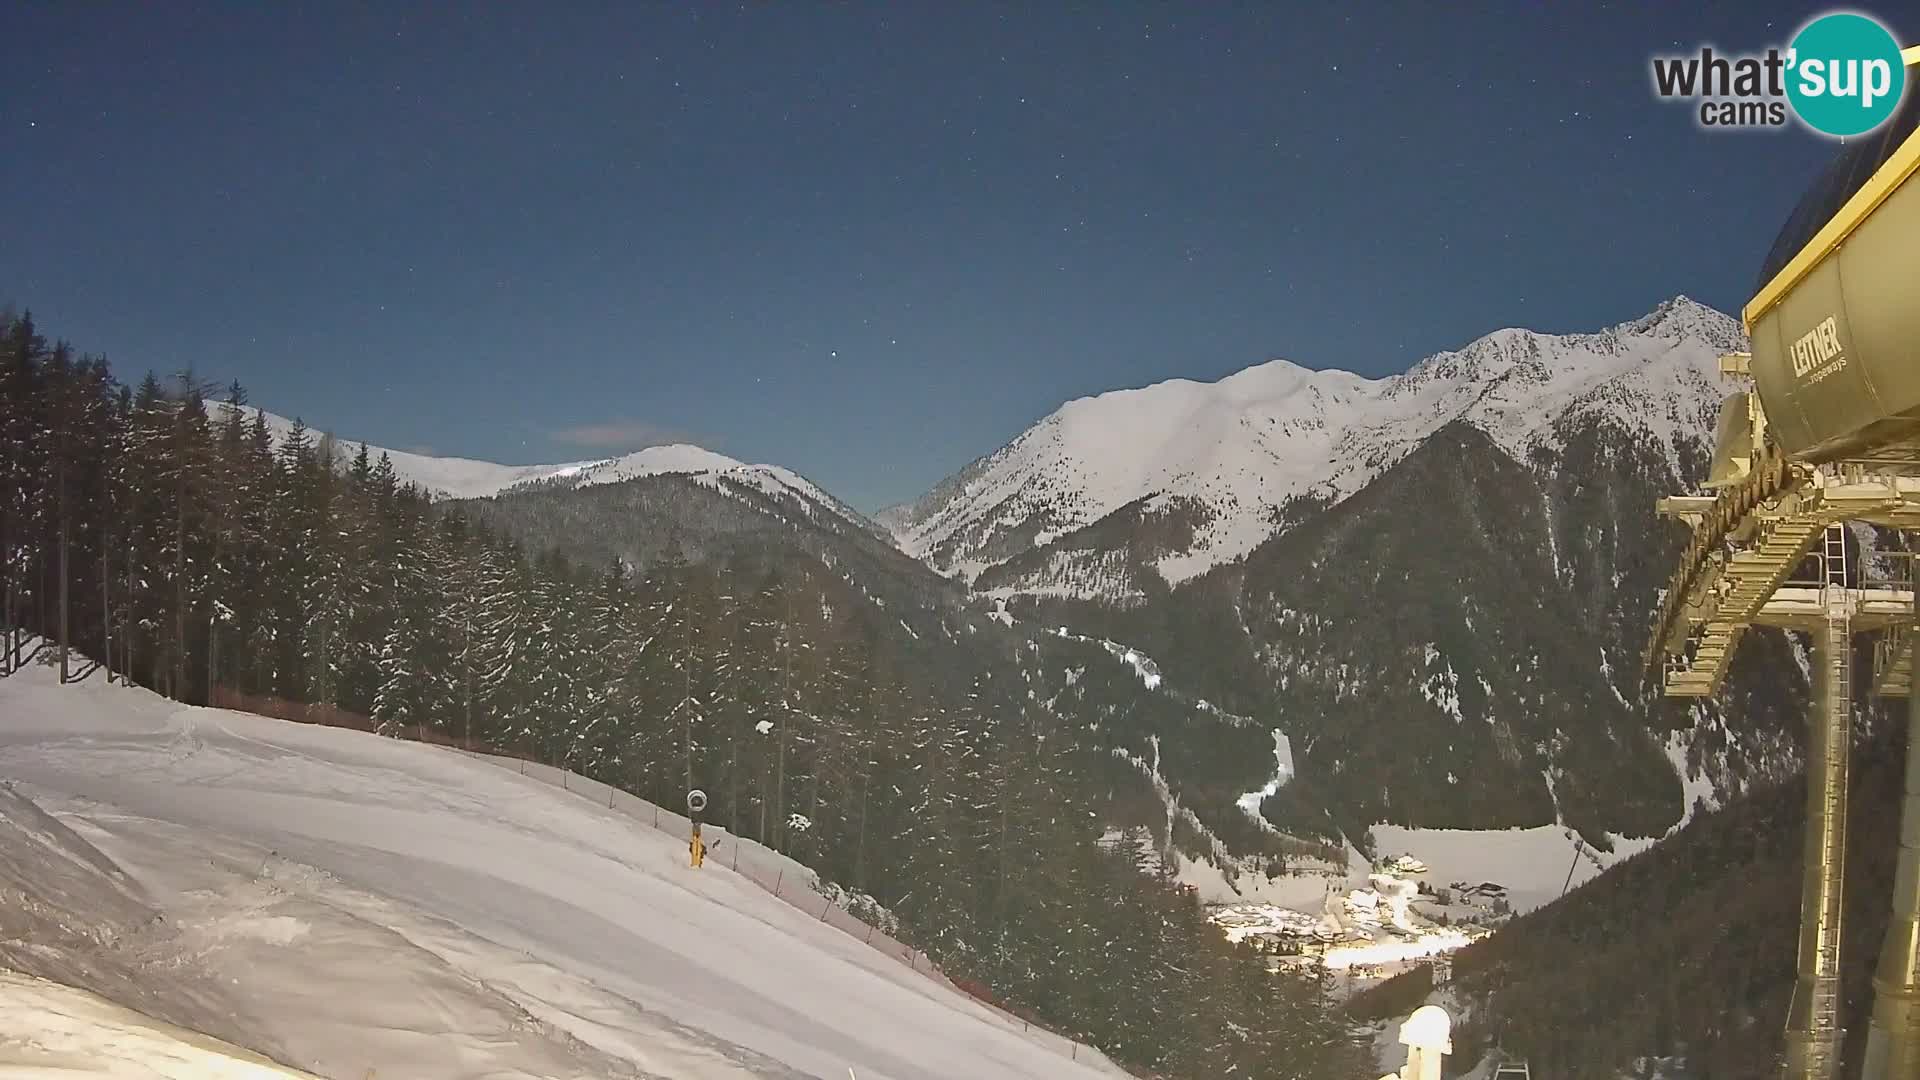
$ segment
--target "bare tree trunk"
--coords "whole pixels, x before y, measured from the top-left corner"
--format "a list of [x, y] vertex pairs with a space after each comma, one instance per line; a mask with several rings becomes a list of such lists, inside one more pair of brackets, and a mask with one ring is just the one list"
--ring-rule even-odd
[[784, 853], [787, 849], [787, 813], [785, 776], [787, 752], [790, 738], [792, 705], [791, 699], [792, 611], [791, 591], [783, 589], [786, 609], [786, 616], [782, 632], [783, 676], [780, 737], [775, 795], [777, 799], [774, 827], [778, 838], [777, 849]]
[[58, 579], [57, 586], [59, 613], [58, 618], [60, 681], [63, 685], [70, 679], [69, 568], [69, 521], [63, 467], [59, 470], [58, 515]]
[[127, 664], [127, 682], [132, 682], [132, 674], [136, 652], [140, 646], [140, 635], [133, 631], [138, 611], [134, 605], [134, 563], [138, 563], [139, 553], [135, 543], [130, 539], [127, 548], [127, 587], [122, 590], [127, 596], [127, 640], [121, 644], [121, 652]]
[[816, 823], [821, 819], [820, 809], [821, 801], [821, 774], [832, 766], [828, 764], [833, 760], [833, 754], [826, 749], [824, 739], [820, 740], [821, 750], [817, 752], [815, 766], [808, 782], [808, 792], [809, 818]]
[[185, 524], [187, 493], [187, 465], [183, 429], [185, 421], [184, 407], [176, 413], [176, 433], [181, 433], [178, 442], [179, 458], [177, 462], [175, 535], [174, 598], [174, 643], [170, 681], [174, 692], [169, 695], [179, 699], [185, 694], [185, 639], [186, 617], [185, 562]]
[[69, 567], [69, 506], [67, 476], [68, 437], [67, 439], [65, 403], [61, 401], [54, 441], [54, 471], [57, 543], [55, 592], [57, 607], [57, 625], [60, 681], [63, 685], [70, 680]]
[[460, 649], [461, 675], [463, 690], [464, 735], [467, 750], [476, 749], [473, 741], [472, 626], [472, 607], [475, 599], [467, 590], [467, 583], [463, 582], [461, 587], [462, 609], [459, 624], [461, 639]]
[[111, 685], [114, 680], [112, 642], [112, 612], [110, 588], [110, 564], [109, 560], [110, 536], [103, 528], [101, 538], [101, 551], [100, 576], [102, 609], [102, 664], [105, 669], [107, 683]]
[[474, 749], [473, 736], [473, 697], [472, 672], [469, 664], [463, 674], [465, 687], [464, 692], [464, 714], [465, 737], [469, 749]]
[[[210, 596], [207, 631], [208, 635], [207, 653], [206, 702], [211, 704], [218, 676], [219, 644], [218, 624], [219, 608], [219, 596]], [[210, 576], [219, 565], [224, 545], [225, 521], [217, 523]]]
[[135, 580], [136, 546], [130, 515], [129, 526], [129, 536], [126, 555], [125, 597], [124, 602], [127, 612], [126, 631], [123, 637], [123, 681], [132, 684], [135, 665], [135, 648], [137, 637], [134, 631], [136, 613], [134, 584]]
[[739, 769], [738, 771], [741, 718], [736, 711], [730, 728], [730, 750], [728, 772], [729, 829], [737, 839], [739, 835]]
[[[14, 603], [17, 573], [13, 559], [13, 522], [12, 503], [15, 495], [10, 485], [5, 494], [6, 506], [0, 506], [0, 576], [4, 576], [4, 583], [0, 585], [0, 636], [0, 677], [12, 672], [15, 645]], [[9, 453], [6, 475], [10, 483], [13, 471]]]
[[870, 735], [868, 740], [863, 746], [864, 761], [863, 765], [857, 829], [854, 878], [855, 888], [863, 890], [867, 888], [866, 874], [865, 841], [869, 795], [873, 770], [872, 740]]
[[1004, 942], [1004, 915], [1007, 899], [1006, 894], [1009, 869], [1010, 810], [1012, 779], [1012, 755], [1004, 744], [999, 749], [1002, 759], [1000, 802], [999, 878], [996, 890], [993, 916], [995, 929], [1001, 934]]

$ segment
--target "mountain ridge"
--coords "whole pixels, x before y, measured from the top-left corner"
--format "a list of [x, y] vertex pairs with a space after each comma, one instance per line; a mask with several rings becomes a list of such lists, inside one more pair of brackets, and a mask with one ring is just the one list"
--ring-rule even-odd
[[[585, 487], [663, 475], [686, 475], [713, 485], [732, 480], [775, 498], [791, 496], [826, 509], [869, 531], [875, 531], [869, 519], [794, 470], [772, 464], [751, 464], [690, 443], [660, 444], [617, 456], [549, 464], [511, 465], [470, 458], [420, 454], [342, 438], [323, 427], [307, 427], [309, 434], [334, 438], [336, 463], [350, 449], [365, 446], [372, 457], [387, 456], [399, 481], [412, 483], [437, 501], [487, 498], [510, 492], [542, 487]], [[280, 445], [301, 421], [251, 406], [239, 406], [244, 422], [251, 422], [255, 413], [264, 416], [275, 445]], [[215, 402], [208, 407], [216, 423], [235, 405]]]
[[[1492, 331], [1459, 349], [1430, 355], [1402, 373], [1373, 379], [1338, 369], [1310, 369], [1288, 360], [1268, 360], [1209, 383], [1179, 379], [1072, 399], [1002, 446], [935, 485], [925, 496], [874, 515], [906, 552], [969, 582], [1027, 552], [1039, 550], [1126, 507], [1153, 512], [1185, 499], [1195, 535], [1185, 549], [1160, 552], [1149, 563], [1166, 584], [1176, 584], [1244, 555], [1274, 534], [1278, 518], [1296, 498], [1337, 501], [1353, 494], [1452, 420], [1463, 419], [1481, 428], [1516, 461], [1555, 445], [1566, 417], [1602, 412], [1659, 445], [1677, 469], [1684, 441], [1706, 427], [1718, 402], [1717, 357], [1745, 340], [1734, 319], [1680, 294], [1635, 318], [1586, 333], [1550, 334], [1510, 327]], [[1043, 573], [987, 580], [997, 593], [1061, 592]], [[1050, 571], [1056, 579], [1085, 570], [1086, 560], [1058, 548]], [[1094, 599], [1100, 591], [1068, 586], [1066, 593]]]

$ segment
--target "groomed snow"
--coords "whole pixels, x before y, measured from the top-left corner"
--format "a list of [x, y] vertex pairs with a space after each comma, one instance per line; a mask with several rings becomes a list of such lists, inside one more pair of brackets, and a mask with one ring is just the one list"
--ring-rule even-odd
[[0, 969], [0, 1075], [17, 1079], [88, 1076], [146, 1080], [300, 1080], [312, 1074], [292, 1071], [249, 1052], [189, 1030], [167, 1024], [72, 987]]
[[0, 681], [0, 772], [17, 790], [0, 806], [0, 894], [40, 919], [25, 939], [0, 943], [0, 965], [83, 987], [254, 1049], [327, 1078], [636, 1077], [1072, 1078], [1121, 1075], [1106, 1064], [1069, 1060], [1062, 1048], [729, 872], [724, 845], [699, 872], [685, 867], [685, 841], [500, 766], [432, 747], [175, 703], [99, 680], [62, 688], [38, 666]]

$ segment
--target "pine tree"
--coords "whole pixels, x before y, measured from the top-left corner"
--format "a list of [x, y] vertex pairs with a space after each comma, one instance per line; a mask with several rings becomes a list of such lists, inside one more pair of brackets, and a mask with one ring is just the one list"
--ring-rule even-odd
[[446, 658], [433, 630], [436, 614], [445, 608], [441, 577], [433, 571], [439, 536], [403, 504], [389, 508], [393, 531], [391, 561], [380, 568], [391, 576], [385, 587], [391, 606], [377, 661], [378, 682], [370, 712], [381, 734], [396, 735], [431, 724], [443, 728], [448, 718], [435, 706], [440, 697], [433, 672], [442, 668]]
[[537, 630], [531, 606], [531, 588], [528, 571], [521, 553], [510, 545], [494, 543], [482, 546], [475, 602], [475, 658], [478, 674], [476, 711], [483, 721], [475, 730], [474, 736], [535, 754], [540, 750], [531, 700], [530, 673], [530, 639]]
[[625, 566], [617, 559], [609, 564], [588, 590], [583, 590], [579, 602], [583, 604], [581, 637], [575, 662], [579, 669], [581, 723], [569, 736], [564, 756], [592, 773], [618, 773], [618, 743], [625, 721], [620, 675], [630, 642], [628, 622], [631, 599]]
[[38, 398], [38, 357], [45, 344], [35, 330], [30, 313], [7, 321], [0, 331], [0, 636], [0, 675], [15, 667], [21, 629], [27, 618], [25, 610], [31, 553], [29, 516], [34, 490], [30, 478], [35, 475], [30, 455], [38, 444], [33, 410]]
[[210, 486], [208, 501], [212, 545], [208, 569], [209, 620], [206, 632], [206, 696], [211, 700], [222, 677], [221, 661], [244, 642], [235, 632], [244, 619], [238, 609], [246, 604], [241, 592], [248, 577], [246, 560], [249, 553], [246, 533], [245, 502], [251, 495], [243, 462], [246, 439], [244, 412], [246, 393], [236, 380], [229, 388], [224, 404], [218, 411], [218, 436], [214, 456], [218, 463], [214, 471], [221, 481]]

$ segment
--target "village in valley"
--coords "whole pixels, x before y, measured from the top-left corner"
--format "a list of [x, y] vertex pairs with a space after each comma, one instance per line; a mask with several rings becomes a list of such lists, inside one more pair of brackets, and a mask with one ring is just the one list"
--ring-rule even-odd
[[1268, 958], [1270, 967], [1324, 967], [1350, 992], [1424, 962], [1434, 962], [1439, 982], [1451, 952], [1490, 933], [1514, 913], [1506, 886], [1493, 881], [1454, 881], [1438, 887], [1427, 880], [1431, 868], [1410, 854], [1383, 857], [1372, 866], [1364, 886], [1348, 889], [1342, 880], [1329, 877], [1318, 912], [1262, 901], [1210, 905], [1210, 918], [1233, 942], [1246, 942]]

